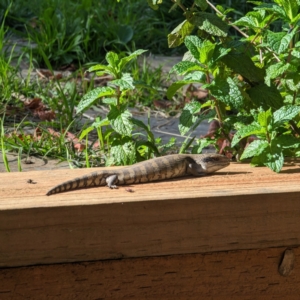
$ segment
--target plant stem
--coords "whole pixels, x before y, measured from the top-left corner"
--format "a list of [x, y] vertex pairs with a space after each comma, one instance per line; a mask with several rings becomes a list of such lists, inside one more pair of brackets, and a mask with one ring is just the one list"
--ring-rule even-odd
[[[230, 25], [242, 35], [247, 38], [248, 38], [248, 35], [241, 30], [236, 26], [231, 23], [233, 22], [230, 22], [230, 21], [226, 19], [226, 20], [228, 23]], [[224, 17], [226, 17], [226, 15], [225, 15], [221, 12], [211, 3], [207, 0], [206, 1], [210, 7], [214, 10], [219, 14]]]
[[[222, 123], [223, 119], [219, 105], [219, 102], [215, 97], [211, 96], [211, 99], [214, 100], [215, 104], [216, 112], [217, 113], [220, 125], [220, 127], [222, 127]], [[206, 80], [207, 84], [210, 84], [211, 82], [210, 76], [209, 72], [206, 72]]]
[[173, 2], [177, 5], [185, 12], [186, 12], [186, 8], [180, 3], [179, 4], [176, 0], [172, 0], [172, 2]]
[[121, 93], [120, 88], [119, 86], [116, 86], [116, 90], [117, 100], [117, 108], [120, 109], [120, 97]]
[[294, 132], [297, 133], [298, 136], [300, 136], [300, 130], [297, 126], [293, 120], [292, 120], [290, 121], [289, 122], [289, 123], [291, 126]]

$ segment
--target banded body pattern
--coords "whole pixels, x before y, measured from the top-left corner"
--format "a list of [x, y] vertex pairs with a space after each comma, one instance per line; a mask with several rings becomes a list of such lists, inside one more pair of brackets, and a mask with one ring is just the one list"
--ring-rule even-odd
[[126, 168], [121, 169], [117, 172], [118, 176], [118, 184], [125, 185], [123, 184], [143, 183], [162, 180], [174, 178], [183, 176], [188, 175], [186, 172], [188, 165], [188, 161], [184, 159], [178, 155], [171, 155], [169, 156], [161, 157], [150, 160], [145, 162], [141, 162]]
[[110, 171], [103, 171], [99, 172], [94, 172], [84, 176], [75, 178], [58, 185], [48, 191], [47, 194], [48, 196], [54, 194], [68, 191], [73, 190], [98, 186], [105, 186], [106, 184], [106, 178], [107, 178], [112, 175], [116, 174], [116, 172]]

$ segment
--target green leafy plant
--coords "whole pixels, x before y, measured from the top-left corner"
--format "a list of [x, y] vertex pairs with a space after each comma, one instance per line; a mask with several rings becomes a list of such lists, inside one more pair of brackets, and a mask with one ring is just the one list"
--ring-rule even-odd
[[260, 165], [265, 165], [277, 172], [281, 171], [284, 161], [284, 156], [295, 156], [295, 149], [299, 148], [300, 143], [300, 139], [291, 134], [290, 128], [287, 127], [287, 122], [291, 121], [300, 113], [300, 106], [291, 106], [284, 106], [272, 113], [271, 109], [265, 111], [260, 109], [258, 113], [254, 112], [254, 116], [255, 120], [249, 125], [240, 124], [239, 128], [232, 139], [231, 145], [234, 147], [243, 138], [255, 135], [257, 138], [252, 141], [245, 149], [242, 154], [241, 159], [253, 157], [250, 163], [255, 166]]
[[[122, 57], [113, 52], [108, 52], [106, 58], [108, 65], [99, 64], [94, 66], [89, 69], [90, 72], [96, 71], [96, 74], [100, 76], [104, 74], [108, 74], [112, 76], [113, 80], [108, 83], [108, 86], [96, 88], [84, 95], [77, 107], [77, 113], [81, 113], [91, 106], [102, 97], [102, 103], [109, 104], [109, 112], [105, 118], [101, 120], [100, 117], [89, 127], [83, 131], [80, 138], [84, 138], [91, 130], [96, 129], [99, 137], [100, 148], [105, 151], [108, 155], [106, 162], [107, 165], [124, 165], [131, 164], [150, 157], [154, 152], [159, 155], [155, 142], [154, 136], [150, 130], [150, 126], [145, 124], [139, 120], [132, 117], [131, 113], [127, 108], [128, 102], [127, 95], [135, 89], [135, 83], [131, 75], [124, 72], [126, 66], [139, 55], [145, 52], [145, 50], [138, 50], [127, 56]], [[142, 129], [145, 133], [138, 132]]]
[[[189, 9], [180, 1], [175, 1], [175, 5], [181, 8], [184, 12], [186, 19], [169, 34], [168, 41], [170, 47], [177, 47], [184, 43], [188, 50], [182, 61], [174, 66], [171, 71], [185, 77], [170, 86], [166, 94], [170, 99], [184, 85], [196, 82], [209, 91], [207, 99], [203, 104], [195, 101], [187, 104], [184, 108], [180, 118], [179, 129], [182, 135], [191, 132], [205, 119], [216, 119], [219, 127], [209, 134], [210, 136], [204, 139], [197, 140], [193, 148], [193, 153], [199, 153], [207, 145], [214, 144], [217, 149], [229, 155], [237, 155], [242, 159], [252, 157], [252, 165], [265, 165], [277, 172], [281, 170], [285, 155], [299, 156], [299, 148], [300, 118], [299, 114], [300, 62], [300, 48], [299, 33], [300, 21], [299, 0], [275, 0], [268, 3], [256, 1], [248, 1], [254, 5], [254, 9], [233, 23], [228, 16], [232, 9], [226, 9], [219, 5], [215, 7], [210, 1], [202, 0], [193, 2]], [[277, 32], [272, 31], [272, 27], [275, 22], [281, 22], [283, 31]], [[163, 1], [148, 1], [152, 8], [157, 9]], [[254, 135], [254, 140], [251, 144], [239, 140]], [[233, 30], [238, 33], [234, 35], [228, 33]], [[207, 11], [211, 8], [215, 13]], [[223, 143], [220, 147], [220, 139]]]
[[5, 117], [4, 114], [0, 120], [1, 131], [0, 134], [1, 147], [2, 157], [5, 168], [7, 172], [10, 172], [10, 169], [6, 153], [5, 141], [4, 136], [4, 119]]
[[6, 45], [5, 36], [7, 33], [7, 29], [4, 25], [6, 17], [10, 8], [10, 6], [5, 13], [0, 26], [0, 103], [3, 101], [7, 102], [8, 99], [10, 99], [14, 84], [17, 71], [11, 66], [11, 62], [13, 57], [15, 45], [12, 46], [10, 50], [8, 47], [4, 48], [5, 43]]

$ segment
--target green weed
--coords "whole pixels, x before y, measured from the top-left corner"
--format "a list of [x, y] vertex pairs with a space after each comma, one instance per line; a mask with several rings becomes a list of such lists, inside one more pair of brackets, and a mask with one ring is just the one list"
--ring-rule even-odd
[[[113, 80], [108, 83], [108, 86], [96, 88], [85, 95], [81, 100], [77, 108], [77, 113], [83, 112], [103, 97], [102, 102], [109, 105], [109, 112], [106, 118], [101, 120], [100, 118], [89, 127], [83, 131], [80, 138], [84, 138], [91, 130], [96, 129], [100, 138], [100, 144], [103, 148], [104, 140], [108, 148], [104, 150], [107, 156], [106, 165], [125, 165], [134, 163], [150, 157], [152, 153], [160, 154], [155, 144], [155, 140], [148, 124], [148, 126], [133, 117], [127, 108], [127, 99], [128, 94], [135, 90], [135, 83], [131, 74], [124, 72], [126, 66], [134, 59], [146, 50], [138, 50], [127, 56], [123, 57], [113, 52], [107, 52], [106, 59], [109, 65], [97, 65], [90, 68], [89, 72], [96, 71], [97, 75], [101, 77], [104, 73], [112, 76]], [[139, 129], [138, 132], [134, 132], [135, 127]], [[105, 128], [105, 132], [101, 131]], [[140, 132], [141, 130], [145, 133]]]
[[10, 169], [6, 153], [7, 150], [5, 144], [5, 140], [4, 135], [5, 137], [4, 128], [4, 120], [5, 116], [3, 115], [0, 121], [1, 131], [0, 139], [1, 141], [1, 149], [2, 157], [5, 168], [7, 172], [10, 172]]

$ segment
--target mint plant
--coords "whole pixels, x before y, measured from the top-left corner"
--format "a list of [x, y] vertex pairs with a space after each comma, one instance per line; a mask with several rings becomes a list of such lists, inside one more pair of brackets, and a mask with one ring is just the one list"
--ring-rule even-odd
[[231, 145], [234, 147], [243, 138], [254, 135], [258, 138], [251, 142], [243, 152], [241, 159], [249, 158], [252, 157], [251, 164], [255, 166], [262, 165], [268, 166], [270, 168], [274, 171], [279, 172], [283, 165], [285, 156], [294, 156], [300, 154], [294, 151], [299, 151], [300, 139], [289, 133], [291, 129], [287, 126], [287, 122], [292, 120], [300, 113], [300, 106], [286, 105], [288, 106], [283, 106], [272, 114], [271, 107], [268, 111], [260, 110], [257, 115], [256, 110], [253, 115], [255, 120], [249, 125], [240, 124], [239, 128], [232, 139]]
[[[300, 21], [300, 0], [275, 0], [270, 3], [266, 3], [259, 1], [248, 1], [254, 5], [254, 9], [233, 23], [229, 16], [232, 8], [226, 9], [219, 5], [215, 6], [208, 0], [197, 0], [189, 7], [185, 7], [184, 1], [173, 1], [175, 6], [183, 10], [186, 20], [177, 26], [168, 36], [169, 47], [176, 47], [184, 43], [187, 49], [182, 61], [174, 66], [171, 71], [183, 76], [183, 79], [172, 84], [167, 91], [168, 98], [172, 98], [179, 88], [187, 84], [194, 83], [200, 83], [202, 87], [208, 90], [208, 96], [205, 103], [193, 102], [186, 104], [181, 115], [179, 127], [181, 134], [191, 132], [205, 119], [214, 119], [218, 121], [219, 127], [211, 136], [204, 139], [197, 140], [192, 151], [199, 154], [206, 145], [213, 144], [220, 150], [220, 139], [226, 142], [222, 149], [228, 155], [234, 155], [243, 159], [252, 157], [251, 164], [256, 165], [265, 165], [278, 173], [282, 168], [285, 156], [299, 156], [300, 112], [299, 106], [300, 100], [299, 94], [300, 84], [300, 48], [299, 33]], [[163, 0], [152, 0], [148, 2], [152, 8], [158, 9]], [[282, 23], [282, 31], [276, 33], [272, 30], [275, 23]], [[251, 136], [254, 142], [248, 144], [245, 140]], [[228, 34], [234, 30], [236, 35]]]
[[[80, 139], [85, 137], [91, 130], [96, 129], [98, 134], [101, 150], [105, 149], [108, 157], [106, 161], [106, 165], [125, 165], [134, 163], [151, 157], [153, 153], [159, 156], [159, 152], [155, 144], [154, 136], [150, 129], [150, 126], [145, 124], [139, 120], [132, 117], [131, 113], [127, 108], [127, 95], [135, 89], [136, 85], [130, 73], [124, 72], [126, 65], [139, 55], [145, 52], [145, 50], [138, 50], [127, 56], [123, 57], [113, 52], [107, 52], [106, 59], [109, 65], [103, 65], [99, 64], [89, 68], [90, 72], [96, 71], [96, 75], [100, 76], [104, 74], [108, 74], [112, 76], [113, 80], [109, 82], [107, 86], [95, 88], [86, 94], [81, 100], [77, 108], [77, 114], [84, 111], [101, 99], [101, 101], [109, 106], [109, 112], [105, 118], [101, 120], [100, 117], [90, 126], [82, 132]], [[144, 131], [143, 135], [140, 131], [140, 130]]]

